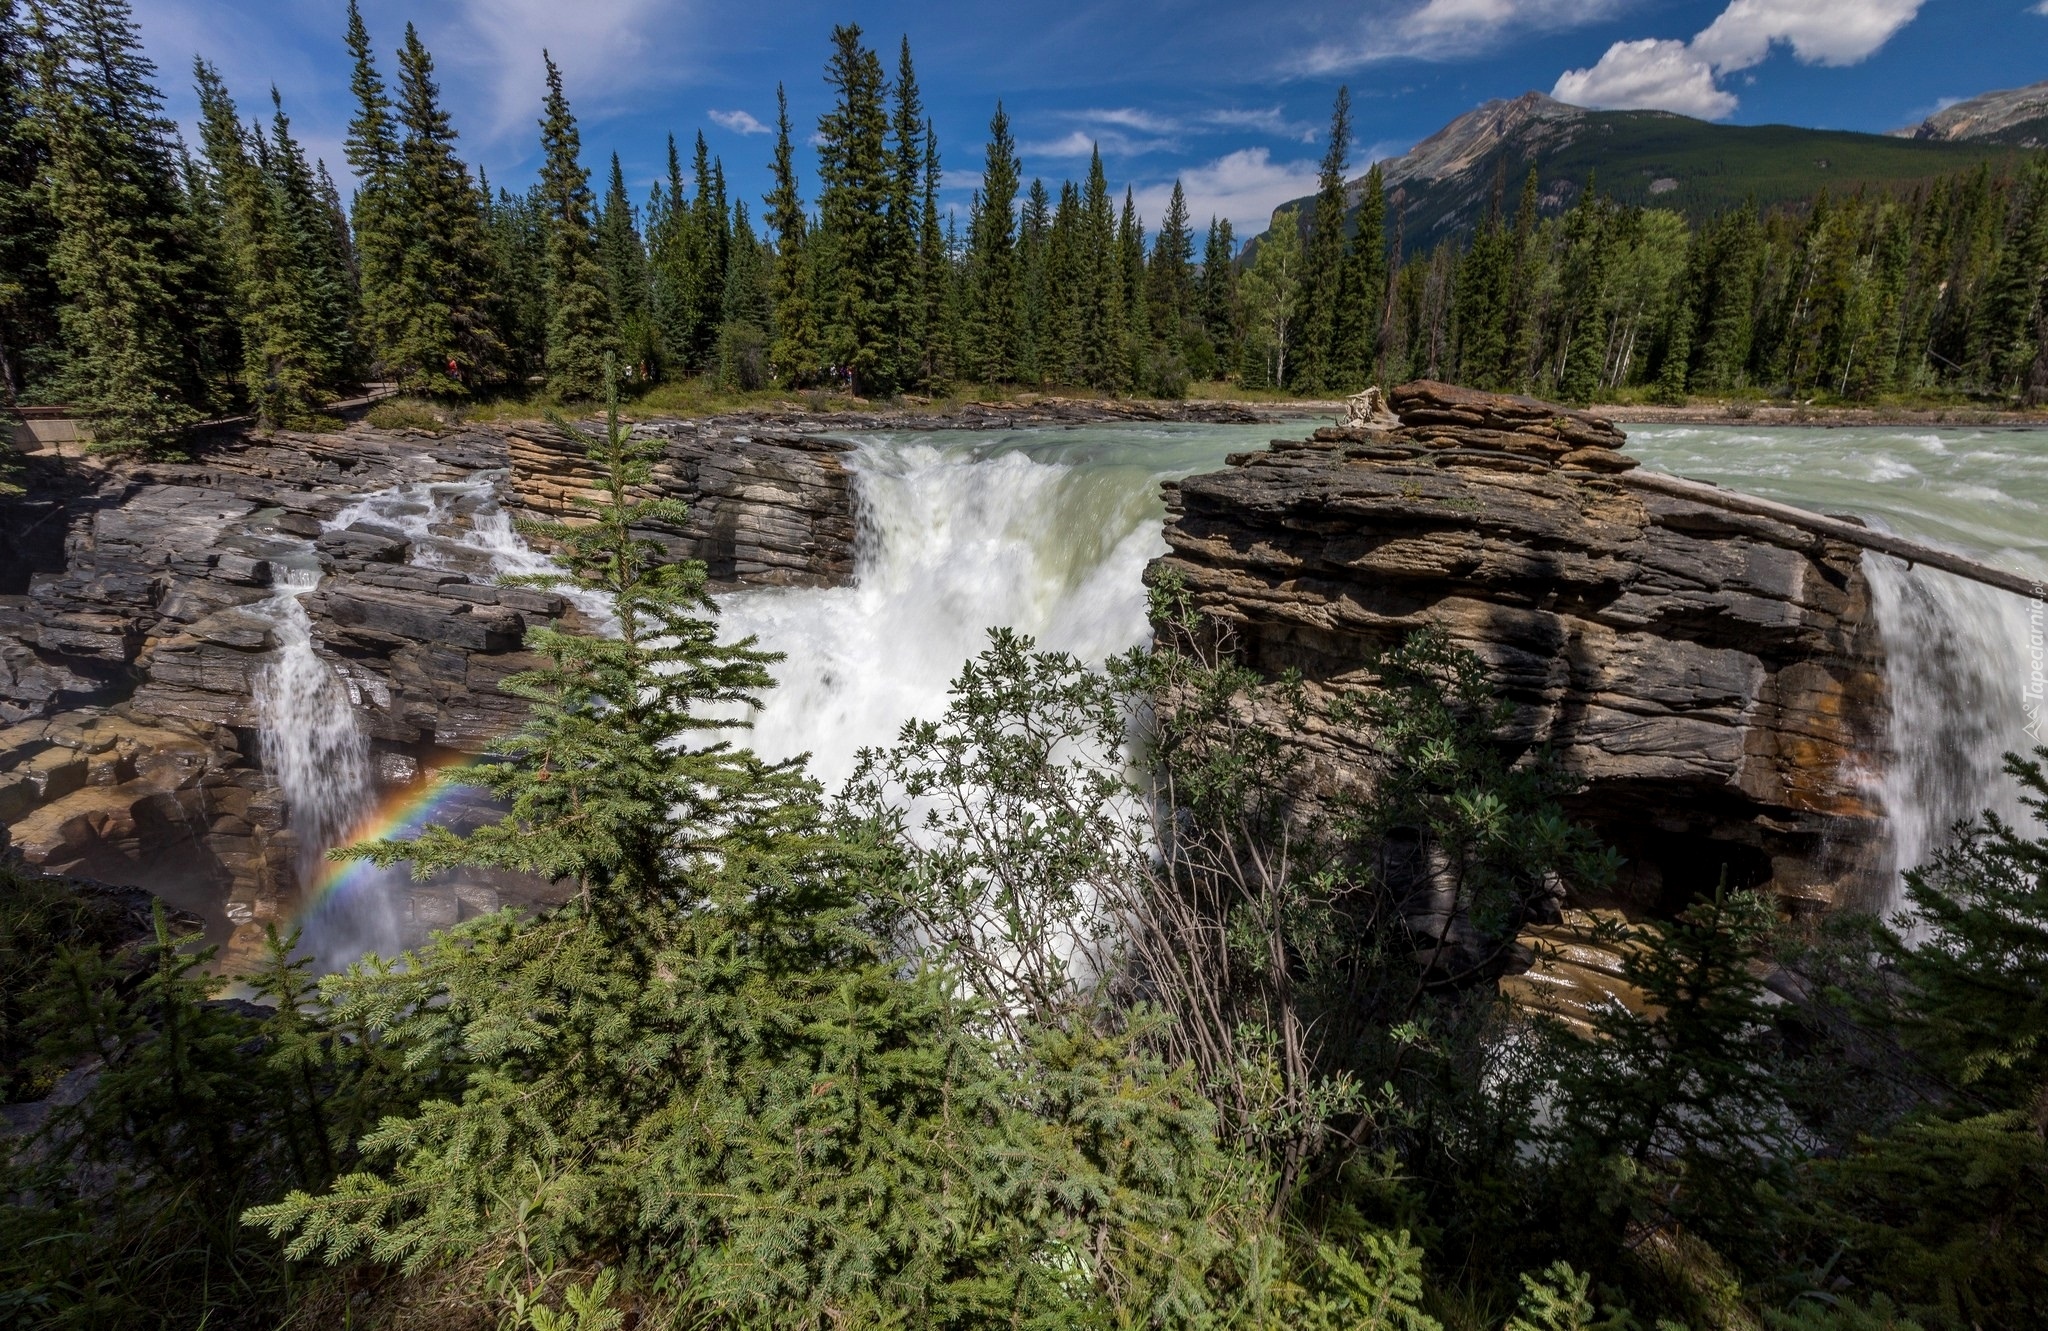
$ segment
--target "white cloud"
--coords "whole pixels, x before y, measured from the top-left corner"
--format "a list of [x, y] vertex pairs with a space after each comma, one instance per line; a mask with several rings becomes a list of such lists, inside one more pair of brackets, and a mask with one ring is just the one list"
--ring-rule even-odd
[[[427, 39], [445, 65], [458, 66], [480, 82], [488, 102], [487, 129], [491, 137], [507, 137], [533, 130], [545, 91], [541, 52], [546, 49], [562, 72], [565, 89], [579, 118], [587, 120], [625, 108], [645, 88], [678, 81], [690, 71], [683, 57], [690, 31], [688, 7], [677, 0], [583, 0], [572, 6], [556, 0], [457, 0], [445, 9]], [[377, 32], [380, 48], [395, 42]]]
[[1111, 130], [1100, 134], [1078, 129], [1053, 139], [1019, 143], [1019, 155], [1025, 158], [1040, 157], [1058, 159], [1086, 159], [1099, 148], [1104, 158], [1129, 157], [1176, 147], [1176, 141], [1170, 138], [1142, 138]]
[[1624, 8], [1631, 0], [1428, 0], [1392, 19], [1376, 11], [1364, 22], [1359, 37], [1317, 45], [1296, 63], [1300, 72], [1324, 76], [1394, 59], [1454, 60], [1495, 50], [1511, 37], [1533, 33], [1562, 31], [1605, 20]]
[[730, 131], [744, 135], [767, 134], [771, 128], [743, 109], [727, 111], [713, 109], [707, 111], [708, 117], [716, 124]]
[[[1260, 146], [1240, 150], [1179, 174], [1191, 217], [1198, 233], [1206, 228], [1210, 216], [1228, 218], [1240, 242], [1265, 230], [1273, 208], [1290, 199], [1315, 192], [1319, 165], [1314, 161], [1274, 162], [1268, 148]], [[1165, 213], [1173, 184], [1172, 180], [1138, 186], [1134, 193], [1141, 214], [1155, 227]]]
[[1693, 39], [1692, 49], [1723, 73], [1749, 68], [1764, 61], [1774, 44], [1789, 44], [1801, 63], [1831, 66], [1853, 65], [1872, 55], [1917, 15], [1923, 0], [1733, 0], [1711, 25]]
[[1164, 115], [1136, 108], [1087, 109], [1062, 112], [1063, 118], [1087, 123], [1100, 124], [1156, 135], [1177, 133], [1182, 127], [1180, 121]]
[[2048, 0], [2039, 0], [2041, 1], [2030, 8], [2029, 12], [2039, 15], [2048, 16]]
[[1319, 137], [1320, 130], [1314, 123], [1292, 120], [1285, 116], [1279, 106], [1247, 109], [1223, 108], [1203, 112], [1200, 118], [1204, 124], [1221, 129], [1252, 130], [1311, 144]]
[[1725, 117], [1735, 110], [1738, 98], [1715, 85], [1713, 67], [1694, 53], [1686, 42], [1675, 40], [1646, 39], [1614, 43], [1593, 67], [1567, 71], [1558, 78], [1551, 95], [1560, 101], [1581, 106], [1618, 109], [1660, 109], [1711, 120]]
[[[1563, 101], [1598, 107], [1663, 109], [1715, 120], [1733, 113], [1738, 99], [1719, 86], [1718, 79], [1760, 65], [1777, 45], [1788, 45], [1801, 64], [1829, 66], [1850, 66], [1870, 57], [1916, 16], [1925, 0], [1734, 0], [1689, 43], [1657, 38], [1615, 42], [1594, 66], [1561, 74], [1552, 95]], [[1505, 0], [1441, 0], [1445, 3], [1485, 5]]]

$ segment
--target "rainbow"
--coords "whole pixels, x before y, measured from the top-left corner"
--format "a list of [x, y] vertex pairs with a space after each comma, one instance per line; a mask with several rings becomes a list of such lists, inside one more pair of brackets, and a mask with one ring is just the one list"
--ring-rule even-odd
[[[344, 846], [367, 841], [410, 838], [435, 821], [446, 821], [440, 816], [470, 789], [448, 779], [459, 767], [441, 769], [417, 784], [391, 791], [334, 844]], [[383, 869], [367, 860], [355, 859], [337, 861], [322, 858], [319, 870], [305, 891], [297, 919], [302, 922], [357, 893], [373, 887]]]

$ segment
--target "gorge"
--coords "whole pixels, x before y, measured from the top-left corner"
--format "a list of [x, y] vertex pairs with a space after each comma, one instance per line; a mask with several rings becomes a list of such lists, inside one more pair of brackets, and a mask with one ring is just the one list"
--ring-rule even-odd
[[[2005, 805], [1997, 755], [2026, 743], [2021, 693], [2026, 601], [1785, 528], [1616, 484], [1614, 468], [1509, 429], [1430, 444], [1426, 420], [1384, 435], [1224, 419], [1107, 420], [1083, 407], [994, 405], [943, 423], [788, 415], [643, 424], [668, 444], [656, 484], [693, 504], [690, 529], [662, 537], [679, 554], [705, 559], [719, 585], [725, 631], [787, 654], [748, 741], [772, 759], [806, 752], [828, 786], [908, 719], [940, 710], [948, 680], [996, 624], [1091, 661], [1145, 642], [1145, 570], [1174, 570], [1262, 671], [1300, 670], [1313, 688], [1343, 688], [1374, 648], [1423, 623], [1439, 623], [1497, 669], [1521, 743], [1548, 748], [1587, 784], [1574, 809], [1624, 852], [1627, 875], [1613, 907], [1656, 914], [1726, 871], [1799, 911], [1888, 901], [1897, 865], [1915, 863], [1956, 816]], [[359, 425], [337, 435], [229, 436], [182, 464], [150, 463], [81, 476], [39, 464], [38, 484], [10, 510], [0, 804], [15, 854], [42, 869], [149, 887], [206, 919], [232, 965], [274, 924], [302, 918], [323, 956], [391, 949], [496, 904], [547, 900], [547, 884], [475, 873], [415, 885], [400, 871], [335, 870], [318, 857], [341, 838], [485, 815], [475, 797], [430, 794], [437, 771], [481, 758], [521, 714], [496, 681], [531, 664], [519, 641], [531, 622], [591, 623], [590, 607], [492, 579], [544, 566], [512, 530], [515, 513], [562, 515], [590, 477], [560, 431], [528, 425], [395, 435]], [[1987, 429], [1802, 431], [1665, 426], [1633, 431], [1620, 458], [1866, 519], [2039, 573], [2048, 473], [2016, 435]], [[1346, 739], [1317, 735], [1330, 781], [1343, 781]]]

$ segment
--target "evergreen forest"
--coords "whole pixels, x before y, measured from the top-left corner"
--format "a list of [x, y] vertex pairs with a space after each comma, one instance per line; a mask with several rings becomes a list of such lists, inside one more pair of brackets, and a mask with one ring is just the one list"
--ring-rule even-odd
[[1161, 218], [1145, 219], [1096, 154], [1081, 182], [1028, 178], [1000, 102], [974, 162], [982, 179], [964, 219], [940, 202], [941, 146], [923, 105], [908, 39], [888, 63], [855, 25], [833, 30], [824, 73], [834, 104], [815, 126], [775, 125], [772, 191], [759, 201], [728, 197], [723, 166], [703, 141], [669, 144], [665, 174], [638, 198], [614, 154], [586, 153], [567, 90], [552, 60], [535, 92], [543, 167], [523, 190], [493, 184], [466, 163], [428, 51], [410, 24], [394, 50], [381, 49], [351, 6], [342, 37], [355, 101], [342, 180], [303, 151], [277, 90], [247, 107], [202, 58], [189, 71], [201, 110], [197, 145], [182, 140], [121, 0], [0, 0], [0, 399], [83, 407], [103, 445], [164, 444], [201, 420], [246, 412], [269, 424], [319, 425], [325, 404], [368, 380], [443, 401], [506, 394], [569, 402], [598, 396], [605, 356], [618, 357], [632, 393], [654, 383], [701, 380], [724, 391], [840, 389], [865, 398], [942, 394], [962, 385], [1181, 397], [1201, 382], [1326, 397], [1423, 376], [1580, 402], [1718, 394], [1855, 401], [1929, 397], [2036, 404], [2048, 393], [2048, 156], [2016, 150], [1897, 193], [1817, 194], [1798, 207], [1737, 206], [1695, 227], [1677, 212], [1613, 204], [1590, 178], [1561, 211], [1529, 180], [1498, 179], [1475, 233], [1408, 253], [1398, 190], [1389, 196], [1376, 167], [1351, 185], [1349, 93], [1337, 93], [1316, 195], [1244, 245], [1226, 220], [1194, 218], [1177, 184]]

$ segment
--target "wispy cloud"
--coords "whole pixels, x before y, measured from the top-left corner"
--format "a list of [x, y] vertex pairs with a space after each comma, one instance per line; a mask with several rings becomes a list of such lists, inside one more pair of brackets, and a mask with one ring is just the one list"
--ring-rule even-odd
[[1304, 143], [1313, 143], [1322, 131], [1312, 122], [1291, 120], [1278, 106], [1265, 108], [1215, 109], [1203, 112], [1200, 118], [1205, 125], [1221, 130], [1251, 130]]
[[1615, 108], [1655, 108], [1717, 120], [1733, 113], [1739, 99], [1722, 87], [1719, 80], [1762, 63], [1776, 46], [1789, 46], [1796, 60], [1807, 65], [1850, 66], [1870, 57], [1916, 16], [1924, 0], [1735, 0], [1689, 42], [1654, 38], [1615, 42], [1592, 67], [1566, 71], [1555, 84], [1552, 96], [1580, 105]]
[[687, 0], [586, 0], [569, 7], [556, 0], [453, 0], [435, 23], [431, 40], [444, 61], [481, 83], [488, 106], [488, 134], [498, 138], [532, 128], [544, 91], [541, 51], [546, 49], [562, 71], [566, 89], [579, 116], [589, 119], [625, 109], [640, 91], [685, 80], [691, 69], [684, 56], [694, 25]]
[[[1313, 160], [1275, 163], [1268, 148], [1255, 145], [1181, 172], [1179, 176], [1195, 226], [1202, 229], [1211, 217], [1228, 218], [1240, 241], [1264, 230], [1273, 209], [1287, 200], [1315, 192], [1319, 165]], [[1174, 182], [1168, 180], [1136, 186], [1135, 197], [1142, 216], [1155, 226], [1165, 212]]]
[[1147, 134], [1162, 135], [1179, 132], [1183, 127], [1181, 120], [1137, 107], [1079, 109], [1061, 112], [1063, 118], [1090, 124], [1106, 125]]
[[732, 132], [744, 135], [765, 134], [770, 132], [770, 127], [745, 110], [722, 110], [712, 109], [707, 111], [708, 118], [716, 124]]
[[1513, 37], [1534, 33], [1566, 30], [1605, 20], [1624, 9], [1632, 0], [1429, 0], [1391, 19], [1376, 11], [1361, 23], [1356, 36], [1318, 44], [1295, 61], [1296, 72], [1314, 75], [1336, 74], [1392, 60], [1448, 61], [1490, 53]]
[[1078, 129], [1056, 138], [1021, 142], [1018, 151], [1023, 158], [1086, 159], [1098, 148], [1105, 157], [1131, 157], [1178, 147], [1174, 138], [1143, 138], [1112, 130], [1098, 134]]

